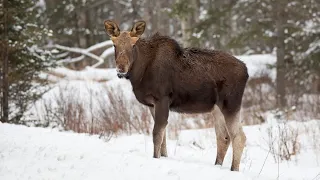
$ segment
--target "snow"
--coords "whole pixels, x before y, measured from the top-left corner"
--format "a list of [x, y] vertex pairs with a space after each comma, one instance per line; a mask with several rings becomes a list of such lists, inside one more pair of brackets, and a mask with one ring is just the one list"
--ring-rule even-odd
[[64, 80], [75, 80], [80, 79], [86, 81], [97, 81], [108, 80], [117, 79], [116, 70], [112, 68], [108, 69], [98, 69], [90, 67], [86, 67], [84, 70], [80, 71], [71, 70], [63, 67], [57, 67], [59, 68], [52, 69], [49, 74], [47, 73], [42, 73], [42, 77], [44, 78], [48, 77], [49, 78], [53, 78], [52, 75], [53, 77], [52, 73], [54, 74], [58, 74], [62, 76]]
[[305, 57], [313, 53], [319, 52], [320, 50], [320, 39], [318, 40], [313, 41], [315, 42], [310, 43], [309, 47], [306, 51], [306, 52], [303, 53], [304, 58]]
[[249, 76], [250, 78], [254, 77], [258, 77], [262, 75], [269, 75], [274, 81], [276, 78], [276, 69], [274, 68], [271, 69], [267, 67], [275, 65], [276, 61], [276, 56], [271, 54], [254, 54], [252, 55], [247, 55], [235, 56], [239, 59], [245, 63], [248, 69]]
[[38, 0], [36, 4], [35, 5], [36, 7], [40, 7], [42, 9], [46, 9], [46, 5], [45, 0]]
[[[80, 134], [69, 132], [60, 132], [55, 129], [48, 129], [6, 124], [0, 124], [0, 179], [79, 179], [111, 179], [115, 180], [128, 179], [137, 179], [142, 180], [151, 178], [155, 180], [160, 179], [208, 179], [243, 180], [276, 179], [278, 175], [278, 165], [267, 151], [264, 142], [267, 137], [266, 133], [270, 123], [264, 125], [244, 127], [247, 138], [247, 144], [241, 161], [240, 172], [233, 172], [229, 170], [232, 158], [231, 147], [228, 151], [223, 166], [214, 166], [216, 146], [214, 129], [194, 130], [181, 131], [178, 140], [168, 140], [168, 150], [169, 158], [152, 159], [153, 144], [151, 137], [141, 134], [137, 134], [129, 136], [117, 136], [107, 142], [94, 135]], [[301, 154], [297, 155], [294, 160], [279, 163], [279, 179], [304, 180], [318, 180], [320, 171], [319, 162], [319, 148], [317, 153], [310, 148], [311, 142], [306, 134], [302, 134]], [[297, 127], [320, 127], [319, 121], [311, 121], [303, 123], [291, 122]]]
[[114, 53], [114, 48], [112, 47], [107, 49], [99, 56], [104, 59], [105, 59], [109, 56], [113, 55]]
[[113, 44], [114, 43], [110, 40], [105, 41], [100, 43], [94, 44], [96, 45], [90, 46], [87, 50], [87, 51], [91, 51], [102, 48], [108, 46], [112, 46]]

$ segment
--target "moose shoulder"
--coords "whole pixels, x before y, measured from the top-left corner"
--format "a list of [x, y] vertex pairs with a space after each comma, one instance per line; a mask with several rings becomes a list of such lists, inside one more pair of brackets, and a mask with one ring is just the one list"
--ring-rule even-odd
[[242, 154], [246, 140], [240, 121], [240, 112], [243, 93], [248, 77], [247, 69], [245, 64], [230, 54], [221, 51], [192, 48], [183, 48], [173, 39], [169, 37], [156, 34], [148, 38], [140, 38], [144, 31], [145, 27], [145, 21], [140, 21], [136, 22], [130, 31], [121, 31], [116, 23], [108, 20], [104, 22], [106, 31], [110, 35], [115, 47], [115, 55], [116, 67], [119, 78], [126, 78], [131, 82], [136, 99], [141, 103], [150, 107], [154, 110], [154, 120], [155, 122], [153, 131], [154, 157], [167, 156], [166, 143], [166, 129], [169, 110], [184, 113], [199, 113], [212, 112], [215, 119], [215, 126], [217, 137], [217, 155], [215, 164], [221, 165], [231, 141], [232, 142], [233, 152], [233, 158], [231, 170], [238, 171]]

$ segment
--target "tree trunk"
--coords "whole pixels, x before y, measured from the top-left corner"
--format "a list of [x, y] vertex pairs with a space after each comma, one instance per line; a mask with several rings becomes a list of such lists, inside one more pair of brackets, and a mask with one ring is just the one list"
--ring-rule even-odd
[[[121, 8], [121, 4], [117, 1], [113, 1], [114, 11], [114, 18], [115, 22], [117, 22], [120, 26], [121, 20], [121, 10], [120, 12]], [[121, 30], [121, 27], [120, 28]]]
[[285, 39], [284, 28], [283, 24], [285, 23], [284, 20], [283, 7], [282, 9], [281, 3], [276, 6], [277, 12], [276, 11], [277, 16], [276, 21], [276, 32], [277, 36], [276, 45], [277, 49], [276, 52], [277, 60], [276, 69], [277, 73], [276, 77], [276, 81], [277, 87], [276, 85], [277, 99], [277, 106], [282, 109], [286, 106], [285, 91], [285, 45], [284, 41]]
[[184, 47], [188, 47], [190, 46], [190, 42], [189, 40], [191, 36], [190, 27], [191, 29], [190, 22], [190, 16], [186, 16], [188, 17], [182, 17], [181, 22], [182, 39], [182, 42]]
[[4, 0], [4, 38], [5, 40], [3, 52], [3, 76], [2, 81], [3, 79], [2, 88], [3, 88], [2, 93], [2, 109], [3, 115], [1, 118], [1, 122], [6, 123], [4, 122], [8, 122], [9, 118], [9, 105], [8, 101], [9, 97], [9, 92], [8, 73], [8, 58], [9, 54], [8, 53], [9, 49], [8, 38], [8, 1], [6, 0]]
[[200, 13], [199, 9], [200, 3], [198, 0], [191, 0], [189, 6], [190, 7], [192, 11], [187, 13], [183, 18], [182, 16], [181, 23], [182, 38], [183, 46], [185, 47], [189, 47], [191, 46], [191, 42], [190, 39], [192, 35], [192, 24], [199, 22], [199, 17]]
[[86, 23], [86, 27], [89, 31], [88, 35], [86, 32], [86, 36], [87, 46], [90, 46], [94, 44], [95, 42], [94, 43], [93, 32], [93, 25], [94, 19], [91, 17], [96, 13], [92, 13], [95, 12], [91, 10], [93, 9], [87, 9], [85, 13], [86, 14], [86, 18], [87, 22]]
[[76, 11], [77, 17], [77, 31], [79, 32], [78, 35], [79, 43], [79, 47], [84, 48], [88, 47], [88, 43], [87, 38], [86, 29], [88, 26], [88, 19], [89, 17], [87, 16], [86, 9], [82, 6], [84, 6], [81, 1], [78, 5], [78, 10]]
[[131, 4], [133, 11], [131, 15], [132, 19], [132, 22], [134, 22], [140, 19], [139, 14], [139, 9], [138, 0], [132, 0], [131, 3]]
[[153, 34], [152, 33], [152, 27], [151, 23], [152, 11], [151, 12], [150, 7], [152, 3], [152, 1], [150, 0], [144, 0], [143, 3], [143, 18], [146, 22], [146, 26], [147, 26], [144, 34], [147, 35]]
[[152, 0], [152, 4], [148, 4], [150, 5], [149, 8], [150, 14], [152, 15], [151, 18], [151, 34], [153, 34], [157, 32], [158, 30], [158, 18], [157, 11], [158, 11], [160, 7], [159, 6], [160, 1], [156, 0]]
[[199, 22], [200, 10], [200, 0], [191, 0], [191, 6], [193, 10], [192, 15], [192, 24], [194, 24]]

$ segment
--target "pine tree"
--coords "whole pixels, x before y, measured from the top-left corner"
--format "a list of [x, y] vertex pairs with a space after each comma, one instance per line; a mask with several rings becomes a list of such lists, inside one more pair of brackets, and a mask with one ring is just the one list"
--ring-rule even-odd
[[319, 3], [313, 0], [305, 0], [293, 1], [285, 0], [281, 1], [269, 0], [248, 0], [246, 1], [239, 1], [235, 7], [236, 21], [238, 30], [233, 41], [231, 41], [230, 46], [234, 48], [241, 48], [243, 53], [270, 53], [275, 51], [277, 56], [277, 62], [276, 66], [277, 74], [276, 82], [277, 86], [277, 105], [281, 108], [286, 106], [286, 93], [295, 89], [293, 86], [289, 88], [290, 74], [298, 62], [304, 62], [299, 54], [303, 53], [308, 49], [308, 45], [314, 41], [311, 37], [315, 35], [314, 32], [308, 35], [304, 32], [310, 22], [319, 21]]
[[[4, 99], [8, 98], [8, 103], [9, 107], [8, 112], [9, 117], [2, 117], [9, 120], [7, 121], [14, 123], [20, 123], [24, 112], [27, 110], [30, 103], [37, 99], [41, 93], [37, 88], [43, 84], [37, 80], [39, 73], [54, 64], [48, 61], [49, 53], [41, 50], [40, 49], [37, 44], [44, 42], [46, 36], [50, 35], [50, 31], [42, 27], [38, 24], [39, 20], [39, 13], [38, 8], [33, 0], [26, 0], [22, 1], [18, 0], [11, 0], [4, 3], [3, 4], [7, 7], [1, 6], [0, 13], [0, 21], [5, 23], [1, 24], [0, 28], [1, 40], [1, 44], [0, 53], [3, 54], [7, 53], [8, 63], [8, 89], [3, 86], [2, 90], [6, 91], [1, 98]], [[0, 69], [5, 70], [4, 63]], [[6, 116], [6, 112], [3, 112], [3, 115]], [[6, 107], [5, 103], [2, 107]]]
[[[50, 0], [45, 0], [46, 4], [46, 9], [44, 15], [46, 20], [46, 24], [47, 28], [53, 30], [53, 38], [51, 38], [52, 42], [56, 44], [59, 44], [71, 47], [77, 47], [86, 48], [96, 43], [98, 43], [106, 39], [105, 30], [103, 24], [104, 20], [111, 18], [117, 20], [121, 20], [121, 24], [125, 20], [121, 18], [132, 13], [128, 13], [126, 14], [121, 10], [129, 7], [123, 7], [122, 3], [116, 1], [96, 0], [66, 0], [62, 1]], [[129, 1], [126, 3], [130, 5]]]

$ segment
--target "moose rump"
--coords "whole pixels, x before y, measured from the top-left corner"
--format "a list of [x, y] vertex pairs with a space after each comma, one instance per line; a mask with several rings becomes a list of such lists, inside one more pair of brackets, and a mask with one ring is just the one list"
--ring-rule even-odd
[[134, 94], [139, 102], [150, 107], [155, 121], [153, 131], [154, 157], [167, 156], [166, 141], [166, 129], [169, 111], [174, 111], [184, 113], [200, 113], [211, 112], [215, 120], [215, 127], [217, 138], [217, 150], [216, 164], [221, 165], [230, 143], [232, 142], [233, 152], [233, 158], [231, 170], [238, 171], [242, 153], [246, 142], [246, 137], [243, 132], [240, 120], [240, 112], [243, 93], [248, 77], [247, 69], [244, 63], [227, 53], [221, 51], [195, 48], [183, 48], [173, 39], [169, 37], [156, 34], [148, 38], [141, 38], [145, 28], [145, 21], [140, 21], [136, 22], [130, 31], [121, 31], [116, 23], [112, 21], [105, 21], [105, 27], [115, 46], [115, 56], [118, 74], [119, 77], [125, 77], [131, 82]]

